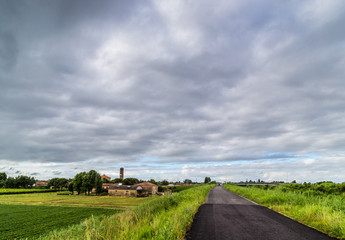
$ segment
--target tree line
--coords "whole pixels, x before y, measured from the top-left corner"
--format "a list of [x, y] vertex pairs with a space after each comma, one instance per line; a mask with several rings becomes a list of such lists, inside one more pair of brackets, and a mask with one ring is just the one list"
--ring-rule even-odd
[[33, 177], [23, 176], [23, 175], [15, 177], [7, 177], [7, 175], [5, 172], [1, 172], [0, 175], [0, 188], [29, 188], [33, 187], [36, 181]]

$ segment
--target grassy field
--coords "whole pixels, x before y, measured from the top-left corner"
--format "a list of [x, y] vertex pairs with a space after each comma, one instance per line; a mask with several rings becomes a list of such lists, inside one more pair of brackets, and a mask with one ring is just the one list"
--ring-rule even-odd
[[0, 195], [0, 204], [33, 205], [59, 206], [90, 207], [104, 208], [117, 209], [129, 209], [143, 203], [151, 200], [158, 196], [153, 196], [145, 198], [131, 198], [123, 197], [101, 196], [70, 195], [58, 195], [58, 193], [36, 193], [32, 194], [20, 194], [4, 195]]
[[0, 188], [0, 195], [7, 194], [14, 194], [29, 193], [33, 193], [50, 192], [56, 192], [56, 190], [48, 189], [8, 189]]
[[205, 202], [207, 196], [209, 191], [214, 185], [206, 185], [193, 188], [170, 195], [159, 197], [122, 213], [97, 219], [98, 218], [89, 218], [83, 224], [70, 226], [69, 228], [58, 230], [48, 235], [44, 236], [38, 239], [86, 239], [90, 240], [103, 239], [178, 239], [184, 239], [185, 233], [200, 205]]
[[30, 239], [37, 237], [52, 230], [66, 227], [70, 225], [77, 224], [84, 220], [92, 215], [95, 216], [101, 216], [114, 214], [120, 212], [120, 210], [105, 209], [101, 208], [63, 207], [40, 206], [16, 205], [0, 205], [0, 239], [2, 240], [27, 238]]
[[338, 191], [333, 194], [328, 194], [324, 191], [314, 190], [310, 189], [320, 189], [320, 187], [316, 185], [306, 189], [306, 186], [290, 185], [284, 185], [266, 189], [255, 187], [241, 187], [233, 185], [224, 185], [224, 187], [231, 191], [272, 209], [297, 221], [314, 228], [331, 236], [341, 239], [345, 239], [345, 207], [344, 194]]

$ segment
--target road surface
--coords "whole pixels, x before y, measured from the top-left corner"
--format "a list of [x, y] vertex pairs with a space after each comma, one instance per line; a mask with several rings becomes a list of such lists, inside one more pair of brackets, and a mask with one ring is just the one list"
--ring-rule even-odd
[[195, 217], [191, 229], [186, 235], [187, 239], [196, 240], [220, 240], [224, 239], [231, 240], [231, 239], [238, 240], [327, 240], [334, 239], [322, 233], [292, 220], [269, 209], [252, 202], [229, 191], [220, 186], [212, 188], [209, 194], [206, 203], [200, 207], [198, 212]]

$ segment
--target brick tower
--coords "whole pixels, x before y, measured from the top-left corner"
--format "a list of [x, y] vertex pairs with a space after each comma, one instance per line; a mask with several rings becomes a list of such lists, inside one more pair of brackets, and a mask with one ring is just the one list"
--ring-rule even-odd
[[120, 178], [123, 179], [124, 179], [124, 168], [120, 168]]

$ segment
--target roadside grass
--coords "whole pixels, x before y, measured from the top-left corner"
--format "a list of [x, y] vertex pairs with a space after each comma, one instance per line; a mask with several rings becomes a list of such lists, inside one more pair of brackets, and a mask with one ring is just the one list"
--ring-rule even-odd
[[311, 194], [301, 191], [282, 191], [283, 188], [266, 189], [266, 190], [254, 187], [241, 187], [233, 185], [224, 185], [225, 188], [235, 193], [245, 197], [293, 219], [327, 234], [340, 239], [345, 239], [345, 208], [344, 195], [334, 195], [330, 194], [324, 195], [317, 195]]
[[125, 210], [134, 207], [158, 197], [159, 196], [153, 196], [145, 198], [122, 197], [104, 196], [96, 196], [74, 195], [61, 195], [58, 193], [35, 193], [31, 194], [22, 194], [0, 195], [0, 204], [35, 205], [58, 206], [88, 207], [104, 208], [115, 209], [121, 209]]
[[101, 216], [114, 214], [122, 211], [120, 210], [105, 209], [99, 208], [63, 207], [16, 205], [0, 205], [0, 240], [15, 239], [32, 239], [48, 232], [54, 229], [62, 228], [79, 223], [92, 215], [97, 217]]
[[56, 192], [56, 190], [48, 189], [14, 189], [4, 188], [0, 188], [0, 195], [10, 194], [14, 194], [31, 193], [37, 193], [52, 192]]
[[165, 239], [184, 239], [187, 228], [191, 225], [193, 218], [200, 205], [204, 203], [209, 191], [215, 185], [206, 185], [193, 188], [170, 195], [160, 197], [144, 203], [128, 211], [110, 216], [106, 216], [102, 218], [96, 218], [92, 217], [86, 220], [83, 224], [75, 225], [65, 229], [57, 230], [39, 238], [40, 240], [47, 239], [53, 240], [58, 239], [86, 239], [90, 240], [101, 239]]

